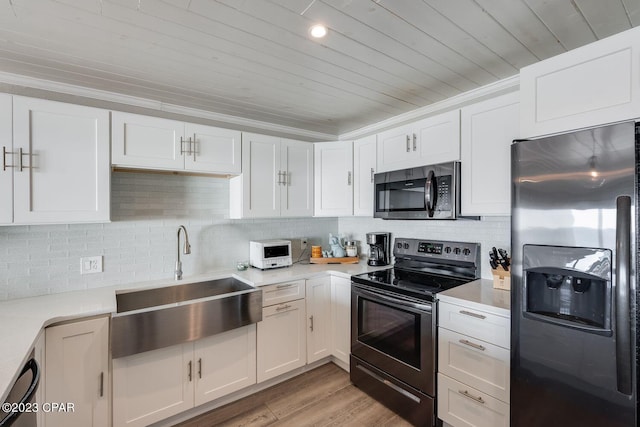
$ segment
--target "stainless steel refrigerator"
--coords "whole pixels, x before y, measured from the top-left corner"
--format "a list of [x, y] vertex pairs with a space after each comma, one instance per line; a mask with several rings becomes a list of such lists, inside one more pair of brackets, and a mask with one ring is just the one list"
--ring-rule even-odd
[[516, 141], [512, 147], [512, 210], [511, 427], [557, 426], [570, 427], [638, 427], [638, 279], [638, 188], [640, 129], [632, 121], [534, 140]]

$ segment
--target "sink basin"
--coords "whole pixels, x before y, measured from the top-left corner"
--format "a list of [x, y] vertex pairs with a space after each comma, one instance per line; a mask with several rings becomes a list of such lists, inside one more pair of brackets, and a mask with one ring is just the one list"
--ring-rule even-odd
[[236, 279], [230, 277], [214, 280], [149, 289], [137, 291], [125, 292], [116, 294], [117, 313], [162, 306], [170, 304], [174, 304], [192, 300], [228, 294], [241, 291], [248, 291], [255, 290], [254, 287]]
[[111, 318], [111, 337], [112, 357], [117, 358], [197, 340], [209, 336], [221, 333], [262, 320], [262, 290], [230, 277], [221, 279], [127, 292], [116, 293], [116, 311]]

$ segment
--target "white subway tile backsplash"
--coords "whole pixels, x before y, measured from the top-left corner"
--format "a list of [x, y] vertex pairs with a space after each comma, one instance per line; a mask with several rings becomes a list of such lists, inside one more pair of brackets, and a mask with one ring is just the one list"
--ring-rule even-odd
[[[310, 243], [328, 244], [328, 234], [338, 230], [338, 220], [334, 218], [313, 218], [228, 220], [229, 181], [221, 178], [130, 173], [112, 173], [112, 222], [103, 224], [79, 224], [0, 227], [0, 300], [172, 277], [176, 254], [177, 227], [183, 223], [187, 228], [192, 248], [192, 254], [182, 256], [184, 276], [216, 270], [234, 268], [236, 261], [248, 259], [248, 242], [253, 239], [309, 237]], [[104, 255], [104, 273], [80, 275], [80, 257]]]

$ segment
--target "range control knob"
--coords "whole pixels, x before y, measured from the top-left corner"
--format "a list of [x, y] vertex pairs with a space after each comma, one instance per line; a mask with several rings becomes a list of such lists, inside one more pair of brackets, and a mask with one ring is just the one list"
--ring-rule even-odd
[[409, 249], [410, 246], [409, 243], [404, 243], [404, 249]]
[[398, 249], [401, 249], [402, 248], [402, 244], [403, 243], [399, 242], [396, 244]]
[[452, 249], [451, 247], [447, 246], [444, 248], [444, 252], [448, 254], [451, 253]]
[[454, 249], [454, 254], [459, 255], [461, 251], [462, 250], [458, 247], [457, 247], [455, 248]]
[[462, 254], [463, 252], [463, 255], [467, 256], [471, 253], [470, 249], [466, 248], [464, 248]]

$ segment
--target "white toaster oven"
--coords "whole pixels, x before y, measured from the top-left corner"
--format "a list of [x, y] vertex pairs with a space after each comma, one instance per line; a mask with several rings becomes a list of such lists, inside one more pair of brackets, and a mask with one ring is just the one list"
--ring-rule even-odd
[[284, 267], [292, 265], [291, 244], [291, 240], [259, 240], [257, 241], [250, 241], [250, 265], [260, 269], [266, 269]]

